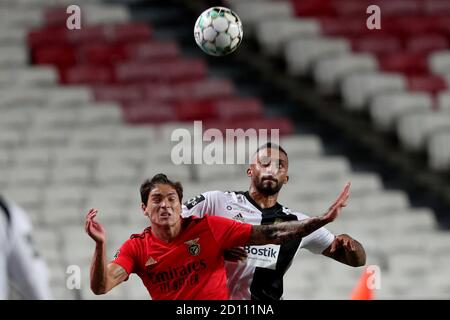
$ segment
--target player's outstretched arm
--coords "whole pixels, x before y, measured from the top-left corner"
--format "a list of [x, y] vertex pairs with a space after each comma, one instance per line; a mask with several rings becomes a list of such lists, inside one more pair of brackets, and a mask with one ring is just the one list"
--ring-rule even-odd
[[126, 279], [128, 275], [124, 269], [119, 265], [114, 263], [106, 264], [106, 235], [103, 226], [94, 220], [97, 213], [97, 209], [91, 209], [88, 213], [86, 217], [85, 230], [88, 234], [96, 243], [95, 251], [91, 265], [90, 276], [91, 280], [90, 283], [92, 292], [97, 295], [106, 293]]
[[325, 214], [321, 216], [313, 217], [299, 221], [286, 222], [270, 225], [253, 225], [248, 245], [253, 245], [276, 244], [281, 244], [293, 240], [302, 238], [310, 234], [316, 230], [335, 220], [340, 213], [342, 208], [346, 206], [346, 202], [349, 196], [350, 183], [349, 182], [333, 204]]

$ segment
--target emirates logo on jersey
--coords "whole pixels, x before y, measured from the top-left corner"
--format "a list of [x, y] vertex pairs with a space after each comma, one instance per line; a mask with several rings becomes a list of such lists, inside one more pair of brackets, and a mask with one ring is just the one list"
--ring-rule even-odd
[[188, 251], [190, 255], [195, 256], [199, 255], [200, 251], [200, 245], [198, 244], [199, 238], [196, 239], [187, 241], [184, 243], [187, 245]]

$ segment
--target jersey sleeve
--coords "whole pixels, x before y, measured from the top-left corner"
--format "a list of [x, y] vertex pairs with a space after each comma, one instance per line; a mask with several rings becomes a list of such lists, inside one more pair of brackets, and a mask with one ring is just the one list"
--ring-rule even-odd
[[216, 215], [216, 211], [219, 210], [221, 202], [224, 202], [225, 197], [223, 191], [209, 191], [192, 198], [184, 203], [182, 207], [182, 217], [196, 216], [201, 218], [205, 215], [213, 216]]
[[[315, 254], [321, 254], [324, 250], [330, 246], [333, 241], [335, 237], [327, 228], [321, 227], [307, 236], [303, 238], [301, 242], [300, 247], [306, 249], [311, 252]], [[299, 220], [307, 219], [310, 216], [300, 213], [295, 213]]]
[[206, 216], [209, 226], [214, 237], [221, 249], [226, 249], [236, 247], [243, 246], [247, 244], [251, 234], [252, 225], [245, 223], [243, 223], [226, 218], [217, 216], [211, 216], [213, 217]]
[[111, 262], [120, 265], [126, 271], [128, 275], [135, 272], [137, 252], [136, 244], [134, 243], [132, 239], [128, 239], [120, 248], [120, 249], [116, 251], [114, 258]]

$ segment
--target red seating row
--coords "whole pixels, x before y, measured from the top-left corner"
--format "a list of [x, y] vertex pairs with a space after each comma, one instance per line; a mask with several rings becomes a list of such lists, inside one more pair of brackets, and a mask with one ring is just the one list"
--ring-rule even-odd
[[371, 5], [375, 5], [379, 6], [383, 16], [388, 17], [394, 16], [399, 17], [407, 15], [415, 15], [419, 14], [434, 15], [446, 15], [450, 14], [450, 2], [446, 0], [344, 0], [291, 0], [296, 15], [301, 16], [336, 16], [340, 17], [357, 16], [366, 16], [367, 8]]
[[173, 59], [179, 57], [179, 48], [175, 42], [165, 41], [152, 41], [148, 42], [124, 44], [118, 43], [105, 43], [103, 42], [90, 44], [86, 44], [76, 47], [68, 45], [51, 45], [35, 49], [33, 53], [33, 62], [37, 64], [53, 64], [59, 67], [65, 67], [73, 65], [77, 63], [103, 65], [113, 65], [119, 62], [123, 62], [128, 60], [141, 61], [149, 61], [165, 59]]
[[200, 100], [216, 98], [218, 99], [230, 97], [236, 92], [231, 81], [223, 79], [206, 78], [204, 79], [187, 81], [179, 83], [165, 83], [133, 84], [125, 85], [121, 84], [117, 85], [102, 85], [93, 87], [94, 97], [99, 101], [115, 101], [126, 104], [142, 100], [149, 100], [175, 102], [186, 100]]
[[34, 50], [39, 47], [45, 47], [51, 45], [72, 45], [89, 44], [101, 42], [128, 43], [151, 40], [153, 32], [149, 25], [145, 23], [128, 23], [126, 24], [88, 26], [84, 27], [79, 30], [69, 30], [65, 27], [46, 27], [30, 32], [28, 36], [28, 44], [31, 49]]
[[123, 105], [123, 113], [127, 122], [136, 123], [156, 123], [170, 121], [189, 121], [200, 120], [221, 121], [230, 120], [239, 123], [239, 119], [257, 119], [263, 117], [263, 110], [261, 102], [258, 99], [230, 97], [222, 100], [215, 99], [196, 101], [186, 101], [175, 103], [152, 101], [147, 101], [128, 104]]

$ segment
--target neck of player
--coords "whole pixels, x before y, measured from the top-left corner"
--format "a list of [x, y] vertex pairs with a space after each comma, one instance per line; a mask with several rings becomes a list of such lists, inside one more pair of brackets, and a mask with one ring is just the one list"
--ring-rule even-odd
[[269, 208], [273, 207], [277, 202], [278, 193], [277, 193], [273, 195], [265, 195], [261, 193], [252, 185], [251, 185], [249, 190], [249, 194], [250, 196], [262, 209]]
[[163, 225], [153, 224], [152, 229], [153, 232], [156, 237], [161, 240], [165, 242], [170, 242], [172, 241], [180, 234], [182, 226], [182, 222], [180, 218], [175, 224], [171, 225]]

